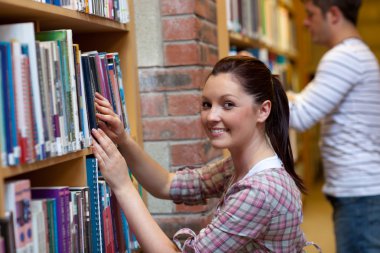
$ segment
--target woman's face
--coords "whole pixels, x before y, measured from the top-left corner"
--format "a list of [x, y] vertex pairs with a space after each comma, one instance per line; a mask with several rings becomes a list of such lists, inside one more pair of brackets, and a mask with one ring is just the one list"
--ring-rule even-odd
[[215, 76], [210, 76], [204, 87], [202, 96], [201, 115], [202, 124], [212, 144], [216, 148], [226, 148], [230, 150], [244, 148], [252, 142], [258, 133], [257, 126], [259, 111], [259, 106], [255, 105], [253, 97], [245, 92], [240, 84], [231, 74], [222, 73]]

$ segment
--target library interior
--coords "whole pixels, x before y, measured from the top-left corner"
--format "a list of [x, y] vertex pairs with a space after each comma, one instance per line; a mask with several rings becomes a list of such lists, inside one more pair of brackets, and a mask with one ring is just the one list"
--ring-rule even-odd
[[[380, 58], [380, 1], [376, 0], [153, 0], [0, 0], [0, 253], [41, 252], [73, 253], [88, 252], [301, 252], [293, 245], [303, 243], [305, 252], [344, 253], [339, 216], [338, 200], [347, 199], [380, 197], [380, 172], [373, 164], [380, 164], [380, 74], [378, 62]], [[228, 191], [247, 178], [222, 175], [224, 183], [209, 199], [179, 201], [172, 198], [176, 187], [186, 187], [164, 183], [189, 184], [188, 194], [197, 194], [197, 187], [210, 187], [220, 175], [200, 171], [205, 168], [210, 170], [223, 159], [222, 169], [230, 165], [225, 161], [239, 157], [230, 146], [239, 126], [231, 116], [239, 106], [225, 100], [214, 130], [206, 130], [215, 98], [202, 91], [211, 81], [224, 74], [235, 85], [245, 81], [228, 70], [217, 71], [213, 68], [223, 58], [234, 62], [258, 60], [269, 69], [270, 77], [280, 81], [283, 93], [289, 97], [287, 147], [291, 146], [292, 167], [303, 183], [305, 191], [299, 191], [293, 181], [290, 192], [297, 192], [301, 206], [298, 229], [303, 235], [287, 240], [280, 230], [268, 232], [276, 222], [291, 226], [285, 221], [272, 219], [263, 224], [263, 210], [273, 216], [276, 202], [294, 209], [288, 196], [276, 195], [269, 186], [243, 186], [248, 188], [265, 187], [251, 190], [252, 202]], [[125, 170], [140, 201], [126, 193], [120, 193], [113, 182], [120, 182], [111, 170], [120, 165], [117, 154], [127, 166]], [[355, 15], [341, 7], [347, 2], [361, 2], [356, 23], [352, 24], [345, 12]], [[380, 226], [376, 226], [373, 241], [378, 250], [361, 252], [380, 252]], [[240, 210], [229, 213], [237, 198], [245, 209], [244, 221]], [[371, 211], [380, 224], [380, 204]], [[148, 164], [159, 172], [144, 176]], [[268, 133], [264, 132], [267, 144], [277, 151]], [[261, 211], [252, 207], [261, 201], [272, 201], [261, 205]], [[249, 233], [241, 232], [245, 221], [250, 228]], [[352, 33], [337, 32], [339, 24]], [[157, 231], [168, 239], [168, 243], [159, 236], [151, 237]], [[295, 127], [297, 119], [301, 126], [312, 120], [308, 127]], [[353, 229], [364, 229], [367, 225], [361, 222]], [[232, 238], [222, 243], [218, 236]], [[331, 103], [329, 111], [320, 108]], [[341, 41], [332, 44], [328, 37]], [[154, 182], [156, 174], [162, 176]], [[246, 173], [254, 178], [259, 175]], [[249, 214], [251, 209], [258, 213]]]

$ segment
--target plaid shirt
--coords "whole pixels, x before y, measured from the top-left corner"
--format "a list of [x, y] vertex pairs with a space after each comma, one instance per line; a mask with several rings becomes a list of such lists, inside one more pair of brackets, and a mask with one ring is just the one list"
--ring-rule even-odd
[[222, 197], [210, 224], [197, 235], [189, 229], [181, 229], [174, 237], [174, 241], [178, 241], [177, 237], [184, 234], [189, 236], [182, 247], [182, 252], [210, 252], [214, 253], [221, 252], [301, 252], [306, 243], [305, 239], [300, 227], [302, 220], [302, 206], [300, 193], [293, 180], [283, 168], [267, 169], [250, 177], [246, 177], [230, 186], [229, 184], [233, 171], [232, 159], [228, 158], [216, 163], [195, 169], [186, 168], [177, 172], [170, 189], [170, 195], [175, 203], [183, 203], [192, 205], [205, 203], [207, 198], [214, 197]]

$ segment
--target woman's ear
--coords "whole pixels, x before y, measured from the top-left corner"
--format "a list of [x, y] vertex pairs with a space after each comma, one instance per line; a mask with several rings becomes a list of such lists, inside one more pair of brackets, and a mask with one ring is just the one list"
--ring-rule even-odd
[[261, 105], [258, 112], [258, 116], [257, 121], [262, 123], [263, 122], [267, 119], [271, 111], [271, 101], [269, 100], [265, 100]]

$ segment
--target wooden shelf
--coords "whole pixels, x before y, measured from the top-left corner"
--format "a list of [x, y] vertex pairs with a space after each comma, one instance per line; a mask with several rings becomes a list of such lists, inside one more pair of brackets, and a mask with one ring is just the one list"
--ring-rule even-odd
[[275, 47], [269, 45], [265, 42], [259, 39], [255, 39], [235, 32], [229, 32], [229, 42], [231, 46], [236, 46], [240, 48], [267, 48], [269, 51], [278, 55], [283, 55], [287, 57], [288, 59], [292, 60], [296, 60], [297, 58], [297, 53], [295, 52], [290, 52], [286, 50], [282, 50]]
[[2, 178], [7, 179], [26, 173], [34, 171], [58, 164], [73, 160], [79, 158], [92, 154], [92, 152], [90, 148], [86, 148], [86, 149], [67, 154], [61, 156], [55, 157], [50, 158], [32, 163], [18, 166], [7, 167], [1, 168], [1, 172]]
[[117, 21], [103, 17], [92, 15], [61, 7], [32, 1], [33, 0], [0, 0], [0, 23], [33, 22], [37, 25], [39, 30], [68, 29], [72, 29], [74, 33], [112, 32], [123, 31], [129, 31], [128, 24], [122, 24]]
[[282, 6], [288, 10], [289, 14], [294, 15], [295, 12], [294, 7], [292, 4], [287, 2], [288, 1], [282, 0], [278, 0], [278, 4], [281, 6]]

